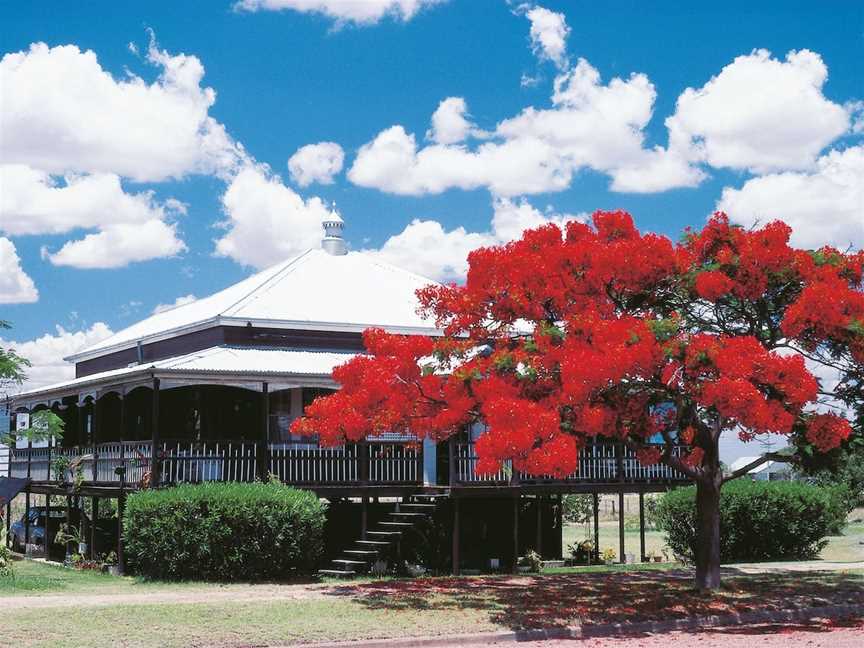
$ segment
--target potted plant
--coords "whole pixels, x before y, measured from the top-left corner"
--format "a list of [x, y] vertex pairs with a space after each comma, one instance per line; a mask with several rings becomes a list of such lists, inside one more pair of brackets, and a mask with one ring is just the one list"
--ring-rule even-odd
[[606, 565], [611, 565], [615, 559], [617, 555], [615, 549], [611, 547], [606, 547], [608, 548], [604, 548], [601, 554], [601, 558]]
[[591, 564], [594, 554], [594, 542], [590, 539], [586, 539], [580, 542], [571, 544], [568, 547], [568, 551], [570, 555], [570, 562], [575, 565]]
[[[87, 545], [83, 540], [77, 527], [68, 525], [67, 523], [62, 523], [55, 537], [55, 543], [65, 545], [66, 547], [66, 557], [65, 564], [68, 566], [76, 563], [73, 556], [78, 556], [80, 561], [82, 555], [86, 553], [87, 549]], [[73, 553], [71, 546], [77, 546], [78, 554]]]
[[71, 465], [71, 461], [68, 456], [62, 455], [57, 455], [52, 460], [51, 467], [55, 480], [63, 484], [69, 484], [69, 474]]
[[110, 551], [104, 558], [102, 563], [103, 571], [108, 573], [113, 576], [119, 576], [118, 557], [116, 551]]
[[517, 564], [517, 571], [520, 573], [540, 573], [542, 566], [542, 558], [535, 550], [529, 550], [526, 555], [520, 558]]

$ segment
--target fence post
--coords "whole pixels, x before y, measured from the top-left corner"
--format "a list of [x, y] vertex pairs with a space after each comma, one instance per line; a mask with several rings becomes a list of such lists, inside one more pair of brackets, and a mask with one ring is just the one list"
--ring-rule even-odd
[[366, 485], [369, 481], [370, 455], [368, 442], [365, 439], [357, 443], [359, 467], [360, 483]]

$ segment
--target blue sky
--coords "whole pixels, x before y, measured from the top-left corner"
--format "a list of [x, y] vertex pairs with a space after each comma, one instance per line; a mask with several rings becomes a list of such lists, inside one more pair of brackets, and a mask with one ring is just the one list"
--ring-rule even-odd
[[[59, 376], [58, 355], [146, 316], [159, 305], [212, 292], [315, 243], [320, 217], [335, 209], [344, 219], [350, 244], [434, 278], [459, 279], [466, 250], [517, 234], [521, 227], [611, 207], [630, 210], [640, 227], [677, 237], [684, 225], [697, 225], [721, 203], [739, 223], [782, 216], [795, 227], [801, 245], [864, 244], [862, 78], [864, 6], [857, 2], [598, 3], [545, 1], [539, 5], [489, 0], [371, 0], [342, 12], [331, 0], [246, 0], [244, 8], [216, 2], [83, 3], [0, 2], [4, 113], [0, 221], [0, 313], [16, 326], [7, 336], [41, 363], [33, 379]], [[314, 181], [305, 185], [289, 172], [288, 161], [301, 147], [325, 142], [297, 164]], [[447, 98], [455, 99], [440, 110], [440, 133], [431, 128], [431, 116]]]

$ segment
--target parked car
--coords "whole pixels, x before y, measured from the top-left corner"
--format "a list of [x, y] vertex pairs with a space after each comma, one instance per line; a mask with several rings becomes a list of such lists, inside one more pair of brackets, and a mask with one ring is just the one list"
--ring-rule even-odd
[[[46, 519], [47, 509], [44, 507], [31, 507], [30, 512], [30, 530], [30, 544], [45, 545]], [[19, 552], [23, 552], [25, 547], [25, 515], [22, 515], [20, 519], [11, 524], [9, 532], [13, 551]], [[65, 510], [57, 508], [51, 508], [51, 519], [65, 521], [66, 519], [66, 514]]]

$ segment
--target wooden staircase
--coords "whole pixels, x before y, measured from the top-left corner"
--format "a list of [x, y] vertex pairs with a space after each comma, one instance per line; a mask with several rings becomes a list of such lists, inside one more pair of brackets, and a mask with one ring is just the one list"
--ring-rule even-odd
[[414, 528], [416, 524], [431, 517], [439, 502], [449, 497], [449, 491], [445, 489], [426, 490], [413, 494], [395, 505], [395, 510], [387, 514], [387, 519], [369, 528], [366, 533], [366, 537], [355, 541], [352, 545], [342, 551], [340, 555], [331, 561], [331, 568], [318, 570], [319, 576], [330, 578], [353, 578], [362, 574], [370, 573], [375, 562], [381, 558], [387, 556], [402, 540], [404, 534]]

